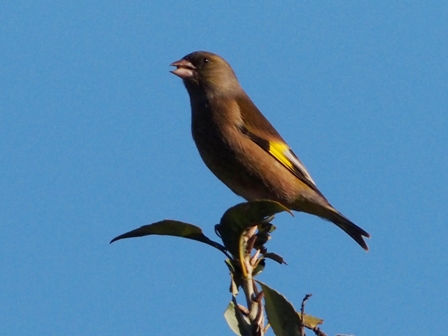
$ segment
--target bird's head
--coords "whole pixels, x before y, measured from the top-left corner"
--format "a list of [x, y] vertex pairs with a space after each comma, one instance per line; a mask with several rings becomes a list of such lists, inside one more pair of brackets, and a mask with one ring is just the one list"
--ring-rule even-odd
[[171, 66], [177, 67], [170, 72], [174, 74], [182, 79], [190, 95], [193, 94], [204, 93], [208, 95], [217, 95], [230, 93], [240, 89], [239, 83], [233, 70], [229, 64], [221, 57], [213, 53], [202, 51], [197, 51], [187, 55], [180, 60], [172, 63]]

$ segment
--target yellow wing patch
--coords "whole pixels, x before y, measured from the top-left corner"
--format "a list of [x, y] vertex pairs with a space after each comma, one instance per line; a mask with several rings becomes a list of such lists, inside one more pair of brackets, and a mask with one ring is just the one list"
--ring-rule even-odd
[[291, 150], [287, 144], [283, 142], [274, 141], [270, 141], [256, 135], [248, 130], [246, 126], [241, 126], [240, 128], [242, 132], [279, 162], [286, 168], [295, 176], [302, 181], [312, 189], [319, 193], [315, 183], [308, 172], [305, 167], [297, 157]]
[[285, 152], [289, 151], [289, 147], [285, 144], [283, 143], [273, 142], [269, 142], [269, 153], [282, 164], [292, 172], [294, 170], [294, 166], [292, 162], [285, 156]]
[[269, 141], [269, 148], [268, 152], [271, 155], [284, 166], [293, 174], [313, 189], [317, 189], [315, 183], [308, 172], [305, 167], [301, 162], [295, 155], [291, 150], [288, 145], [282, 142], [275, 142]]

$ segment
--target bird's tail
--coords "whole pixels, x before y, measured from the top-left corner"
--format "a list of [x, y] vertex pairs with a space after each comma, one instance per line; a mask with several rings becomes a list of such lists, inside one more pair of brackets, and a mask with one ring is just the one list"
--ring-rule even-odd
[[370, 238], [370, 234], [365, 231], [361, 228], [356, 225], [332, 207], [327, 209], [327, 211], [324, 217], [325, 219], [329, 220], [335, 224], [343, 230], [353, 238], [364, 250], [368, 251], [369, 249], [366, 243], [362, 237]]

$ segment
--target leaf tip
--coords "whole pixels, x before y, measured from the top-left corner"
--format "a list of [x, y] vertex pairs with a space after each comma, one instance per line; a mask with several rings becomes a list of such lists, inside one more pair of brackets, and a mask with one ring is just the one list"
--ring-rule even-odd
[[110, 244], [114, 243], [114, 242], [119, 240], [123, 238], [123, 235], [120, 235], [112, 239], [109, 243]]

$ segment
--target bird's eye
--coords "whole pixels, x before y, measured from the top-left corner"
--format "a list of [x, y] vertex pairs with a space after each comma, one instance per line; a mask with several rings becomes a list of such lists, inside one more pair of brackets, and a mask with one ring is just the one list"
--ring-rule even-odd
[[204, 58], [202, 59], [204, 60], [202, 60], [204, 64], [206, 64], [210, 62], [210, 59], [206, 57]]

